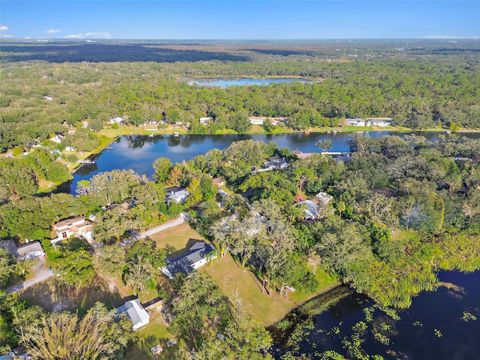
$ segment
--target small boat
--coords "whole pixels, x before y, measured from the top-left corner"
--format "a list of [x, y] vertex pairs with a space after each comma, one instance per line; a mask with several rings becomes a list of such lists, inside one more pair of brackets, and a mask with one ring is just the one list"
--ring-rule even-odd
[[108, 150], [112, 150], [115, 149], [111, 146], [109, 146], [105, 149]]
[[95, 161], [86, 159], [87, 160], [83, 160], [79, 161], [79, 163], [84, 164], [95, 164]]
[[178, 132], [174, 132], [173, 136], [174, 134], [174, 137], [178, 137], [179, 135], [179, 133]]
[[151, 138], [155, 137], [154, 136], [154, 134], [149, 134], [148, 136]]

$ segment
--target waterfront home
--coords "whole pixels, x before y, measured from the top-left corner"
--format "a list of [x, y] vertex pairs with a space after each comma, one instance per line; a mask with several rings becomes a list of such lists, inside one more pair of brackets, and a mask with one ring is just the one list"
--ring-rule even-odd
[[180, 204], [184, 204], [186, 200], [190, 194], [189, 193], [186, 189], [179, 187], [173, 187], [175, 188], [170, 188], [166, 190], [166, 195], [167, 203], [175, 202], [176, 203]]
[[367, 126], [366, 122], [364, 119], [358, 118], [347, 118], [345, 122], [347, 126]]
[[252, 170], [252, 173], [262, 172], [276, 170], [284, 170], [284, 169], [288, 168], [289, 164], [287, 160], [285, 158], [277, 156], [272, 156], [274, 157], [269, 158], [264, 164], [263, 168], [259, 169], [258, 170], [255, 166]]
[[0, 240], [0, 248], [4, 248], [8, 252], [15, 257], [20, 260], [25, 260], [43, 257], [45, 253], [39, 241], [34, 241], [18, 246], [16, 244], [14, 240], [8, 239], [10, 240]]
[[207, 125], [211, 120], [212, 122], [212, 118], [210, 117], [201, 117], [199, 120], [200, 124], [203, 125]]
[[122, 124], [124, 122], [124, 118], [123, 117], [119, 117], [118, 116], [111, 118], [109, 121], [110, 124]]
[[365, 123], [371, 126], [383, 127], [392, 126], [393, 124], [393, 119], [389, 118], [367, 118]]
[[179, 255], [167, 257], [166, 264], [161, 270], [168, 278], [173, 279], [176, 274], [183, 273], [188, 274], [209, 262], [216, 257], [216, 251], [213, 245], [209, 244], [204, 241], [196, 241], [194, 244], [181, 251]]
[[250, 124], [255, 125], [263, 125], [264, 123], [264, 117], [252, 116], [248, 118], [250, 119], [249, 120]]
[[56, 234], [57, 238], [51, 241], [55, 243], [65, 239], [72, 237], [80, 237], [86, 239], [89, 243], [93, 242], [93, 238], [92, 233], [93, 227], [92, 223], [88, 220], [81, 216], [76, 217], [63, 220], [57, 223], [53, 226], [53, 230]]
[[117, 315], [125, 314], [129, 319], [133, 323], [132, 328], [134, 331], [148, 324], [150, 320], [150, 316], [149, 315], [140, 302], [138, 298], [134, 300], [128, 301], [123, 305], [117, 308]]

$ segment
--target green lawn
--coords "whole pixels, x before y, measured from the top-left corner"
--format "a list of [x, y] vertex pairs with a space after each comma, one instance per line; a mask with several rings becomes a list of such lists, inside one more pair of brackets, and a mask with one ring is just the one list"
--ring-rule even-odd
[[[153, 310], [148, 313], [150, 313], [150, 323], [144, 327], [138, 330], [135, 334], [135, 339], [134, 343], [128, 351], [125, 357], [126, 360], [143, 360], [155, 358], [162, 359], [180, 359], [185, 357], [182, 354], [182, 344], [180, 343], [169, 348], [166, 344], [169, 339], [173, 339], [174, 337], [169, 331], [167, 325], [163, 322], [162, 315]], [[163, 350], [158, 357], [154, 357], [151, 353], [150, 348], [159, 344], [162, 346]]]
[[150, 237], [150, 238], [156, 242], [158, 248], [172, 248], [175, 250], [181, 250], [186, 246], [189, 239], [204, 240], [204, 238], [197, 232], [193, 229], [186, 223], [179, 225], [158, 233]]
[[330, 289], [338, 285], [337, 280], [333, 277], [320, 270], [317, 271], [316, 276], [319, 281], [319, 286], [314, 293], [310, 293], [294, 292], [289, 294], [288, 300], [278, 295], [269, 296], [262, 291], [251, 272], [237, 264], [229, 254], [222, 258], [215, 260], [211, 263], [203, 267], [202, 270], [209, 274], [226, 295], [234, 302], [240, 301], [242, 306], [242, 310], [263, 326], [268, 326], [280, 320], [294, 308], [313, 297]]

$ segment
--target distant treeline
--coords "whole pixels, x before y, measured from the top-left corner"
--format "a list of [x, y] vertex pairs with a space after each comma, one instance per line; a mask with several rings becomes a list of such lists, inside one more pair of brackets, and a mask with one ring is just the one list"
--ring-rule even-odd
[[[95, 131], [101, 129], [112, 116], [124, 116], [129, 123], [137, 125], [149, 120], [179, 121], [190, 124], [193, 132], [209, 131], [198, 127], [198, 118], [206, 115], [214, 117], [216, 130], [226, 128], [243, 132], [246, 117], [250, 115], [277, 116], [289, 116], [291, 128], [301, 130], [313, 126], [335, 126], [342, 117], [388, 116], [394, 118], [397, 124], [416, 129], [438, 127], [451, 127], [480, 128], [480, 67], [478, 55], [457, 55], [424, 56], [413, 59], [399, 57], [381, 59], [357, 58], [340, 58], [330, 61], [320, 57], [297, 56], [293, 57], [275, 56], [253, 61], [211, 61], [166, 63], [144, 62], [87, 63], [3, 62], [0, 77], [0, 147], [3, 151], [16, 146], [23, 146], [46, 139], [52, 132], [65, 130], [61, 123], [76, 125], [83, 120], [88, 120]], [[264, 87], [201, 88], [189, 86], [186, 80], [193, 77], [210, 77], [215, 76], [229, 77], [250, 76], [302, 76], [316, 80], [311, 83], [280, 84]], [[33, 51], [34, 45], [20, 50], [22, 46], [4, 46], [2, 57]], [[79, 44], [72, 52], [82, 52], [83, 47]], [[187, 51], [180, 48], [174, 51]]]

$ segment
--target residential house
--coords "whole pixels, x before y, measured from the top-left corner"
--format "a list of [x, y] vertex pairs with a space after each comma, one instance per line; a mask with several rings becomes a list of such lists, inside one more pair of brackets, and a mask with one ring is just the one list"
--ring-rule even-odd
[[326, 206], [333, 198], [334, 197], [324, 192], [320, 192], [315, 196], [319, 205], [324, 206]]
[[119, 116], [115, 117], [114, 117], [109, 120], [109, 123], [112, 124], [122, 124], [124, 122], [124, 118], [122, 117], [117, 117]]
[[54, 142], [59, 144], [63, 141], [65, 137], [64, 135], [60, 133], [56, 133], [50, 140]]
[[199, 120], [200, 124], [203, 125], [207, 125], [211, 120], [212, 122], [212, 118], [210, 117], [201, 117]]
[[180, 252], [180, 254], [175, 256], [167, 257], [167, 264], [162, 268], [162, 272], [172, 280], [177, 273], [184, 273], [188, 274], [204, 265], [212, 259], [216, 257], [214, 246], [203, 241], [196, 241], [194, 244]]
[[306, 220], [314, 220], [318, 219], [319, 216], [321, 211], [321, 207], [317, 204], [314, 202], [310, 200], [304, 200], [304, 201], [297, 203], [304, 208], [304, 216]]
[[51, 241], [54, 243], [72, 237], [81, 237], [85, 239], [90, 243], [93, 242], [93, 238], [92, 233], [93, 227], [92, 223], [88, 220], [81, 216], [63, 220], [57, 223], [53, 226], [53, 230], [56, 234], [57, 238]]
[[149, 315], [140, 302], [138, 298], [134, 300], [128, 301], [123, 305], [117, 308], [117, 314], [122, 315], [120, 314], [125, 314], [133, 324], [132, 328], [134, 331], [148, 324], [150, 320], [150, 316]]
[[70, 146], [66, 146], [65, 149], [65, 151], [70, 152], [72, 152], [76, 150], [75, 148]]
[[365, 120], [360, 118], [352, 118], [354, 119], [347, 118], [346, 121], [346, 125], [351, 126], [368, 126]]
[[277, 156], [274, 156], [268, 159], [264, 164], [264, 167], [260, 169], [253, 167], [252, 172], [254, 174], [258, 172], [262, 172], [276, 170], [283, 170], [287, 168], [288, 168], [289, 164], [287, 160], [285, 158]]
[[371, 126], [383, 127], [392, 126], [393, 124], [393, 119], [389, 118], [367, 118], [366, 121], [367, 124]]
[[168, 203], [174, 202], [180, 204], [184, 204], [186, 200], [190, 194], [189, 193], [186, 189], [179, 187], [175, 187], [173, 188], [167, 189], [166, 194], [166, 198]]
[[250, 124], [255, 125], [263, 125], [264, 123], [264, 117], [252, 116], [248, 118], [250, 119], [249, 120]]
[[20, 260], [25, 260], [43, 257], [45, 253], [39, 241], [35, 241], [31, 242], [18, 246], [16, 244], [14, 240], [8, 239], [10, 240], [0, 240], [0, 248], [4, 248], [8, 252]]

